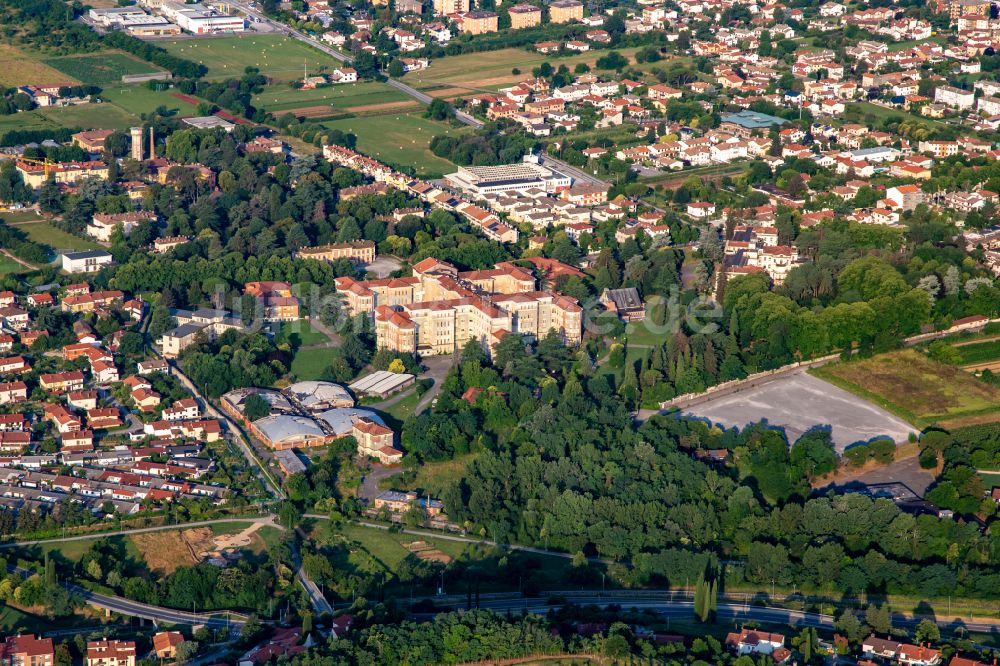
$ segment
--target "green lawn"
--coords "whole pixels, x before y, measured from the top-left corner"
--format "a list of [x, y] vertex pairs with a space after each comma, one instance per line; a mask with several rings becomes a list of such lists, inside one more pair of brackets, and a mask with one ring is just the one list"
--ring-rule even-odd
[[395, 569], [410, 553], [402, 544], [417, 541], [424, 541], [432, 545], [453, 558], [459, 558], [470, 545], [465, 543], [421, 537], [399, 533], [391, 533], [387, 530], [370, 528], [349, 524], [341, 527], [341, 532], [347, 539], [358, 542], [376, 559], [390, 569]]
[[243, 75], [245, 67], [257, 67], [265, 75], [278, 80], [289, 81], [302, 77], [304, 63], [311, 73], [322, 67], [332, 69], [340, 64], [331, 57], [307, 45], [283, 36], [249, 34], [239, 36], [192, 40], [163, 40], [155, 43], [174, 55], [206, 65], [209, 78], [237, 78]]
[[658, 346], [663, 344], [671, 335], [671, 331], [656, 331], [653, 322], [641, 321], [630, 323], [626, 326], [626, 337], [629, 345], [642, 346]]
[[419, 114], [401, 114], [345, 119], [323, 123], [327, 127], [353, 133], [358, 136], [358, 149], [365, 154], [394, 163], [415, 166], [419, 175], [443, 175], [456, 169], [452, 163], [433, 154], [428, 146], [435, 135], [461, 133], [467, 130], [454, 128], [447, 124], [426, 119]]
[[121, 108], [107, 103], [41, 109], [0, 117], [0, 136], [11, 130], [38, 130], [68, 128], [93, 129], [125, 129], [137, 123], [137, 117]]
[[295, 341], [297, 346], [306, 346], [328, 342], [329, 338], [324, 334], [318, 330], [314, 330], [308, 320], [301, 320], [290, 322], [281, 322], [278, 326], [274, 339], [276, 344], [288, 342]]
[[418, 394], [415, 388], [411, 388], [409, 395], [394, 404], [386, 410], [386, 413], [401, 423], [413, 415], [414, 411], [422, 396]]
[[48, 222], [33, 222], [17, 225], [17, 228], [27, 234], [31, 240], [49, 245], [57, 251], [66, 250], [76, 250], [97, 249], [101, 247], [97, 242], [78, 237], [58, 229]]
[[23, 555], [26, 550], [31, 559], [41, 560], [45, 554], [57, 555], [71, 562], [78, 562], [97, 540], [106, 538], [112, 541], [124, 544], [127, 558], [134, 563], [141, 563], [141, 555], [130, 538], [120, 536], [98, 537], [87, 539], [50, 543], [31, 546], [25, 549], [17, 549], [18, 553]]
[[392, 103], [410, 102], [420, 104], [408, 96], [384, 83], [370, 81], [319, 88], [308, 90], [294, 89], [284, 83], [278, 83], [268, 86], [252, 99], [255, 105], [276, 114], [287, 111], [312, 107], [330, 106], [330, 115], [340, 114], [352, 109], [358, 109]]
[[290, 369], [298, 381], [309, 380], [316, 380], [321, 378], [332, 361], [334, 349], [311, 349], [303, 350], [299, 349], [294, 356]]
[[25, 270], [23, 266], [3, 255], [0, 255], [0, 276], [13, 273], [17, 273]]
[[162, 71], [155, 66], [124, 53], [111, 52], [109, 53], [66, 56], [44, 59], [43, 63], [63, 73], [84, 83], [100, 85], [121, 82], [123, 75], [146, 74]]
[[197, 115], [197, 107], [174, 97], [176, 90], [170, 90], [156, 91], [148, 89], [145, 85], [130, 85], [126, 86], [111, 86], [104, 88], [101, 97], [126, 113], [136, 116], [153, 113], [158, 107], [163, 106], [169, 109], [176, 110], [176, 117], [188, 117]]

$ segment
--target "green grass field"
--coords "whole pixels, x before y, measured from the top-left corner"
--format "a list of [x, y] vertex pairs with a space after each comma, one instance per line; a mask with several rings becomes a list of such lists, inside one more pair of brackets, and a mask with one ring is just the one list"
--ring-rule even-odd
[[329, 338], [321, 332], [313, 329], [309, 321], [305, 320], [290, 322], [283, 322], [278, 325], [278, 329], [275, 335], [275, 343], [278, 344], [294, 341], [298, 346], [306, 346], [328, 342]]
[[17, 273], [18, 273], [26, 269], [16, 262], [4, 255], [0, 255], [0, 276]]
[[1000, 410], [1000, 389], [980, 381], [962, 369], [935, 362], [916, 350], [908, 349], [861, 360], [835, 364], [813, 369], [814, 374], [858, 395], [919, 426], [946, 418], [972, 414], [985, 414]]
[[124, 53], [112, 52], [108, 53], [67, 56], [43, 59], [43, 63], [67, 75], [84, 83], [99, 85], [120, 82], [123, 76], [129, 75], [153, 73], [161, 70], [152, 65]]
[[11, 130], [39, 130], [67, 128], [96, 129], [123, 129], [135, 124], [138, 118], [118, 107], [107, 103], [42, 109], [0, 117], [0, 136]]
[[237, 78], [243, 75], [245, 67], [256, 67], [267, 76], [283, 82], [301, 78], [304, 62], [311, 73], [322, 67], [333, 69], [339, 64], [336, 60], [300, 42], [282, 36], [249, 34], [249, 35], [196, 40], [159, 40], [157, 44], [176, 56], [207, 65], [209, 78]]
[[307, 349], [297, 351], [292, 361], [290, 369], [298, 381], [309, 380], [316, 380], [322, 377], [332, 360], [334, 349]]
[[160, 106], [176, 111], [176, 117], [189, 117], [197, 114], [197, 107], [173, 97], [177, 90], [152, 91], [143, 85], [129, 85], [127, 86], [111, 86], [104, 88], [101, 96], [108, 102], [119, 108], [126, 113], [136, 116], [152, 113]]
[[295, 89], [284, 83], [278, 83], [268, 86], [264, 91], [253, 98], [254, 104], [278, 115], [289, 110], [306, 109], [313, 107], [330, 107], [330, 115], [341, 114], [353, 109], [361, 110], [386, 104], [399, 104], [411, 102], [418, 107], [418, 102], [384, 83], [370, 81], [305, 90]]
[[63, 231], [46, 222], [33, 222], [17, 225], [17, 228], [27, 234], [31, 240], [49, 245], [56, 250], [77, 250], [96, 249], [103, 247], [95, 241], [88, 240]]
[[417, 114], [387, 114], [379, 116], [339, 120], [323, 123], [327, 127], [353, 133], [358, 136], [358, 149], [368, 155], [395, 163], [415, 166], [420, 175], [442, 175], [456, 169], [452, 163], [433, 154], [428, 147], [433, 137], [440, 134], [463, 133], [463, 129], [456, 129], [445, 123], [428, 120]]

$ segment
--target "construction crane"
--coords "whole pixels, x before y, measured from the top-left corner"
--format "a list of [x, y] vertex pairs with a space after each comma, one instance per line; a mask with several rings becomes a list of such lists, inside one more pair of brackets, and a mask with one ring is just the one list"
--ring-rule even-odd
[[39, 159], [21, 156], [15, 161], [44, 166], [43, 167], [45, 177], [47, 178], [49, 174], [49, 169], [52, 164], [47, 158]]

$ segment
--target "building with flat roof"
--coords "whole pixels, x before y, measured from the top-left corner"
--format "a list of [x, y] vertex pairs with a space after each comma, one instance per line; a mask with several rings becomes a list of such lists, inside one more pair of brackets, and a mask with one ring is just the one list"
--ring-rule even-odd
[[576, 21], [581, 21], [583, 18], [583, 3], [578, 0], [558, 0], [549, 4], [550, 20], [551, 23], [566, 23]]
[[66, 252], [61, 255], [61, 261], [62, 269], [69, 273], [84, 273], [95, 272], [112, 263], [112, 256], [109, 252], [102, 250], [86, 250], [88, 251], [70, 252]]
[[460, 167], [458, 171], [445, 176], [446, 183], [457, 189], [465, 191], [474, 196], [481, 196], [492, 193], [513, 192], [522, 192], [534, 189], [538, 189], [551, 193], [559, 192], [572, 186], [572, 178], [539, 163], [531, 161], [524, 161], [519, 163], [491, 166], [478, 166]]
[[498, 31], [498, 25], [499, 15], [491, 11], [471, 11], [461, 16], [457, 22], [461, 31], [474, 35], [490, 33]]
[[530, 4], [520, 4], [510, 7], [508, 10], [511, 20], [511, 29], [520, 29], [540, 25], [542, 21], [542, 13], [540, 8]]
[[227, 132], [231, 133], [235, 127], [234, 124], [216, 116], [205, 116], [203, 117], [198, 117], [182, 118], [182, 122], [196, 129], [222, 129]]
[[469, 11], [471, 6], [470, 0], [434, 0], [433, 5], [434, 13], [440, 15], [447, 15], [465, 13]]

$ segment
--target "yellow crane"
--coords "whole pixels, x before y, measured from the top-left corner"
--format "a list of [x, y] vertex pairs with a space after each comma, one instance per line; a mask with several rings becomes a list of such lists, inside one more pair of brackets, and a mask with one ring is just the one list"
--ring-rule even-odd
[[31, 158], [26, 157], [22, 156], [22, 157], [17, 158], [17, 161], [31, 164], [43, 166], [44, 172], [45, 177], [47, 178], [49, 174], [49, 168], [52, 163], [46, 158], [41, 159]]

